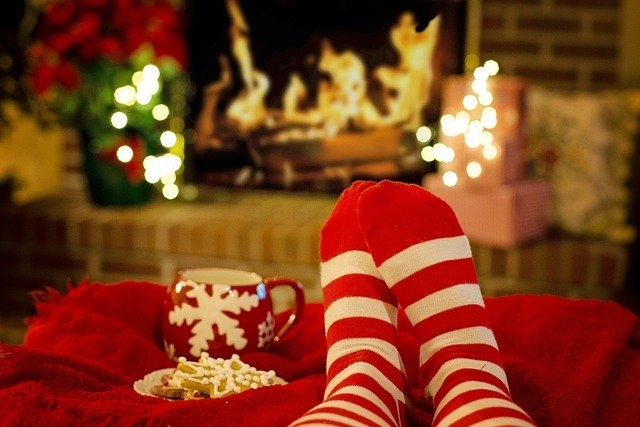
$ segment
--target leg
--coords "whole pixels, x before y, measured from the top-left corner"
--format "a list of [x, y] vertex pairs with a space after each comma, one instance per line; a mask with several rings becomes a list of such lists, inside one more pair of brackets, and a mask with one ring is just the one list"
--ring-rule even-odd
[[469, 243], [454, 213], [447, 204], [420, 186], [384, 181], [363, 191], [358, 204], [358, 221], [378, 270], [412, 323], [417, 337], [420, 341], [420, 371], [427, 399], [432, 399], [435, 411], [434, 425], [468, 425], [487, 422], [481, 425], [508, 425], [529, 426], [533, 424], [527, 414], [512, 401], [496, 340], [490, 327], [471, 254]]
[[320, 246], [321, 263], [321, 276], [325, 313], [325, 330], [328, 348], [327, 361], [327, 385], [323, 402], [292, 424], [298, 426], [325, 423], [337, 423], [343, 425], [406, 425], [405, 412], [404, 377], [400, 356], [396, 347], [397, 302], [375, 268], [357, 224], [355, 206], [361, 191], [374, 184], [369, 182], [356, 182], [343, 193], [322, 230]]

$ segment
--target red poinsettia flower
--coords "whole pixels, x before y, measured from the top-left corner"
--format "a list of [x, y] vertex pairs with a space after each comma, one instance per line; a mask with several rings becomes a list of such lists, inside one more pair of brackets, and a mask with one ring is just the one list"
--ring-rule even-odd
[[76, 90], [79, 86], [80, 79], [80, 75], [78, 70], [76, 66], [69, 62], [65, 61], [59, 63], [56, 69], [56, 74], [57, 80], [65, 89], [72, 90]]
[[113, 58], [119, 61], [124, 59], [124, 53], [122, 44], [120, 39], [114, 36], [108, 35], [99, 39], [99, 48], [100, 54], [106, 57]]
[[[118, 62], [125, 61], [139, 49], [147, 44], [152, 47], [157, 58], [173, 58], [184, 70], [187, 65], [186, 47], [183, 35], [183, 21], [181, 13], [167, 1], [121, 0], [63, 0], [47, 2], [44, 7], [41, 21], [35, 31], [37, 42], [45, 50], [64, 61], [83, 63], [90, 63], [102, 58]], [[36, 66], [42, 60], [41, 56], [32, 56]]]
[[38, 96], [40, 96], [46, 93], [54, 83], [56, 81], [56, 77], [57, 72], [56, 67], [48, 63], [41, 63], [35, 67], [32, 71], [32, 85], [35, 92]]
[[58, 27], [62, 27], [70, 23], [76, 7], [72, 2], [50, 2], [46, 3], [43, 15], [43, 26], [53, 28]]
[[[186, 81], [187, 53], [181, 11], [174, 6], [171, 0], [44, 0], [40, 17], [33, 32], [33, 43], [28, 50], [33, 92], [42, 102], [43, 106], [56, 114], [42, 114], [44, 118], [54, 117], [60, 124], [80, 128], [95, 147], [103, 161], [115, 162], [127, 175], [130, 181], [138, 183], [144, 180], [144, 156], [162, 154], [167, 150], [159, 142], [160, 134], [168, 129], [169, 120], [156, 120], [150, 112], [153, 105], [169, 105]], [[156, 65], [158, 73], [157, 90], [150, 95], [147, 88], [154, 87], [153, 82], [144, 82], [138, 87], [134, 75], [148, 65]], [[117, 91], [126, 85], [135, 86], [138, 103], [117, 99]], [[124, 143], [133, 150], [133, 158], [127, 162], [118, 161], [116, 152]], [[117, 114], [124, 115], [124, 121], [115, 124], [110, 120]], [[172, 108], [172, 114], [180, 114], [180, 110]]]
[[123, 0], [117, 3], [113, 15], [113, 25], [121, 34], [126, 51], [129, 55], [146, 43], [151, 44], [158, 59], [166, 56], [174, 59], [185, 69], [187, 62], [186, 47], [182, 38], [175, 35], [182, 34], [182, 17], [173, 10], [169, 4], [160, 2], [151, 4], [133, 4], [137, 2]]
[[76, 3], [77, 3], [79, 7], [86, 8], [104, 9], [110, 2], [110, 0], [77, 0]]

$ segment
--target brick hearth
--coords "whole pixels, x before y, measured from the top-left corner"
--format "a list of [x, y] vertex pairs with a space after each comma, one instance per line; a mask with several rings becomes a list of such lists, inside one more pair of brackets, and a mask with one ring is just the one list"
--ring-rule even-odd
[[[63, 196], [46, 199], [23, 206], [5, 206], [0, 208], [0, 298], [2, 311], [23, 310], [32, 303], [26, 292], [49, 285], [63, 290], [67, 281], [77, 282], [86, 277], [91, 280], [109, 283], [127, 279], [146, 280], [169, 284], [179, 268], [215, 266], [249, 269], [265, 275], [288, 275], [304, 283], [309, 301], [320, 301], [318, 244], [320, 228], [330, 213], [337, 197], [331, 195], [252, 191], [214, 191], [206, 202], [196, 203], [157, 201], [139, 207], [119, 208], [99, 208], [88, 203], [81, 192], [72, 191]], [[609, 298], [624, 288], [628, 257], [625, 247], [600, 242], [549, 238], [509, 249], [497, 249], [472, 244], [476, 264], [484, 294], [490, 296], [517, 293], [547, 293], [566, 296]], [[288, 303], [282, 295], [282, 303]]]
[[62, 289], [68, 281], [76, 282], [86, 277], [93, 281], [112, 282], [128, 279], [147, 280], [169, 284], [179, 268], [206, 266], [217, 266], [250, 269], [265, 275], [290, 275], [305, 284], [309, 300], [319, 300], [318, 254], [319, 236], [318, 231], [332, 208], [335, 198], [322, 195], [292, 197], [282, 193], [240, 192], [218, 192], [206, 203], [188, 203], [157, 201], [139, 207], [105, 208], [96, 207], [87, 202], [81, 193], [72, 192], [62, 197], [46, 199], [24, 206], [8, 206], [0, 209], [0, 255], [2, 307], [24, 303], [26, 291], [49, 285]]

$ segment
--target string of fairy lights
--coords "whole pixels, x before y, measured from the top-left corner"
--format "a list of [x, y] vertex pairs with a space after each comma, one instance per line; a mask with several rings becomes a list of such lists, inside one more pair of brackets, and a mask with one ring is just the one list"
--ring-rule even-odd
[[[493, 60], [487, 60], [483, 65], [476, 67], [472, 73], [473, 77], [468, 92], [461, 100], [462, 108], [454, 114], [448, 113], [441, 116], [438, 124], [440, 133], [447, 137], [462, 137], [467, 148], [473, 150], [481, 150], [481, 157], [489, 162], [498, 156], [498, 149], [494, 143], [494, 137], [492, 130], [498, 125], [498, 117], [497, 110], [492, 106], [494, 99], [493, 94], [489, 88], [489, 79], [499, 73], [499, 64]], [[421, 143], [425, 144], [421, 151], [421, 156], [424, 161], [429, 162], [435, 161], [441, 164], [449, 164], [453, 162], [456, 156], [456, 150], [440, 140], [436, 140], [436, 132], [427, 126], [421, 126], [416, 133], [416, 139]], [[466, 175], [472, 179], [479, 178], [483, 171], [482, 163], [475, 161], [469, 161], [465, 168]], [[455, 186], [460, 179], [457, 172], [452, 170], [447, 170], [442, 173], [442, 180], [445, 185], [451, 187]]]
[[[124, 129], [128, 122], [128, 116], [124, 109], [137, 105], [148, 106], [153, 119], [159, 122], [167, 122], [169, 127], [160, 134], [159, 142], [166, 151], [159, 155], [148, 155], [143, 159], [144, 179], [151, 184], [160, 185], [162, 195], [167, 199], [172, 200], [179, 196], [180, 190], [178, 177], [183, 167], [185, 139], [183, 133], [184, 123], [179, 114], [174, 114], [169, 106], [160, 102], [156, 95], [161, 89], [162, 76], [159, 68], [150, 63], [132, 74], [131, 84], [119, 87], [114, 92], [114, 99], [117, 104], [123, 107], [111, 115], [111, 124], [117, 129]], [[134, 155], [133, 149], [125, 144], [118, 148], [116, 153], [118, 160], [124, 163], [130, 162]], [[179, 108], [174, 105], [174, 109]]]

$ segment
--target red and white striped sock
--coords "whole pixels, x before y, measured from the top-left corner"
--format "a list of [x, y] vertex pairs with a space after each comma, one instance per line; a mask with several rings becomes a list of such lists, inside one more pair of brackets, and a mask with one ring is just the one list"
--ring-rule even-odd
[[397, 302], [376, 269], [366, 244], [357, 225], [356, 204], [362, 190], [374, 184], [373, 182], [359, 181], [343, 192], [321, 232], [320, 252], [321, 258], [321, 281], [323, 290], [325, 329], [327, 344], [327, 384], [323, 402], [310, 410], [292, 425], [368, 425], [387, 426], [406, 425], [406, 401], [404, 389], [405, 379], [400, 356], [396, 346], [397, 328]]
[[420, 341], [420, 372], [427, 399], [433, 399], [434, 411], [433, 425], [460, 426], [530, 426], [534, 424], [525, 412], [512, 401], [496, 340], [490, 325], [479, 286], [468, 240], [449, 205], [418, 185], [383, 181], [363, 191], [357, 207], [359, 224], [377, 268], [413, 325], [416, 336]]

